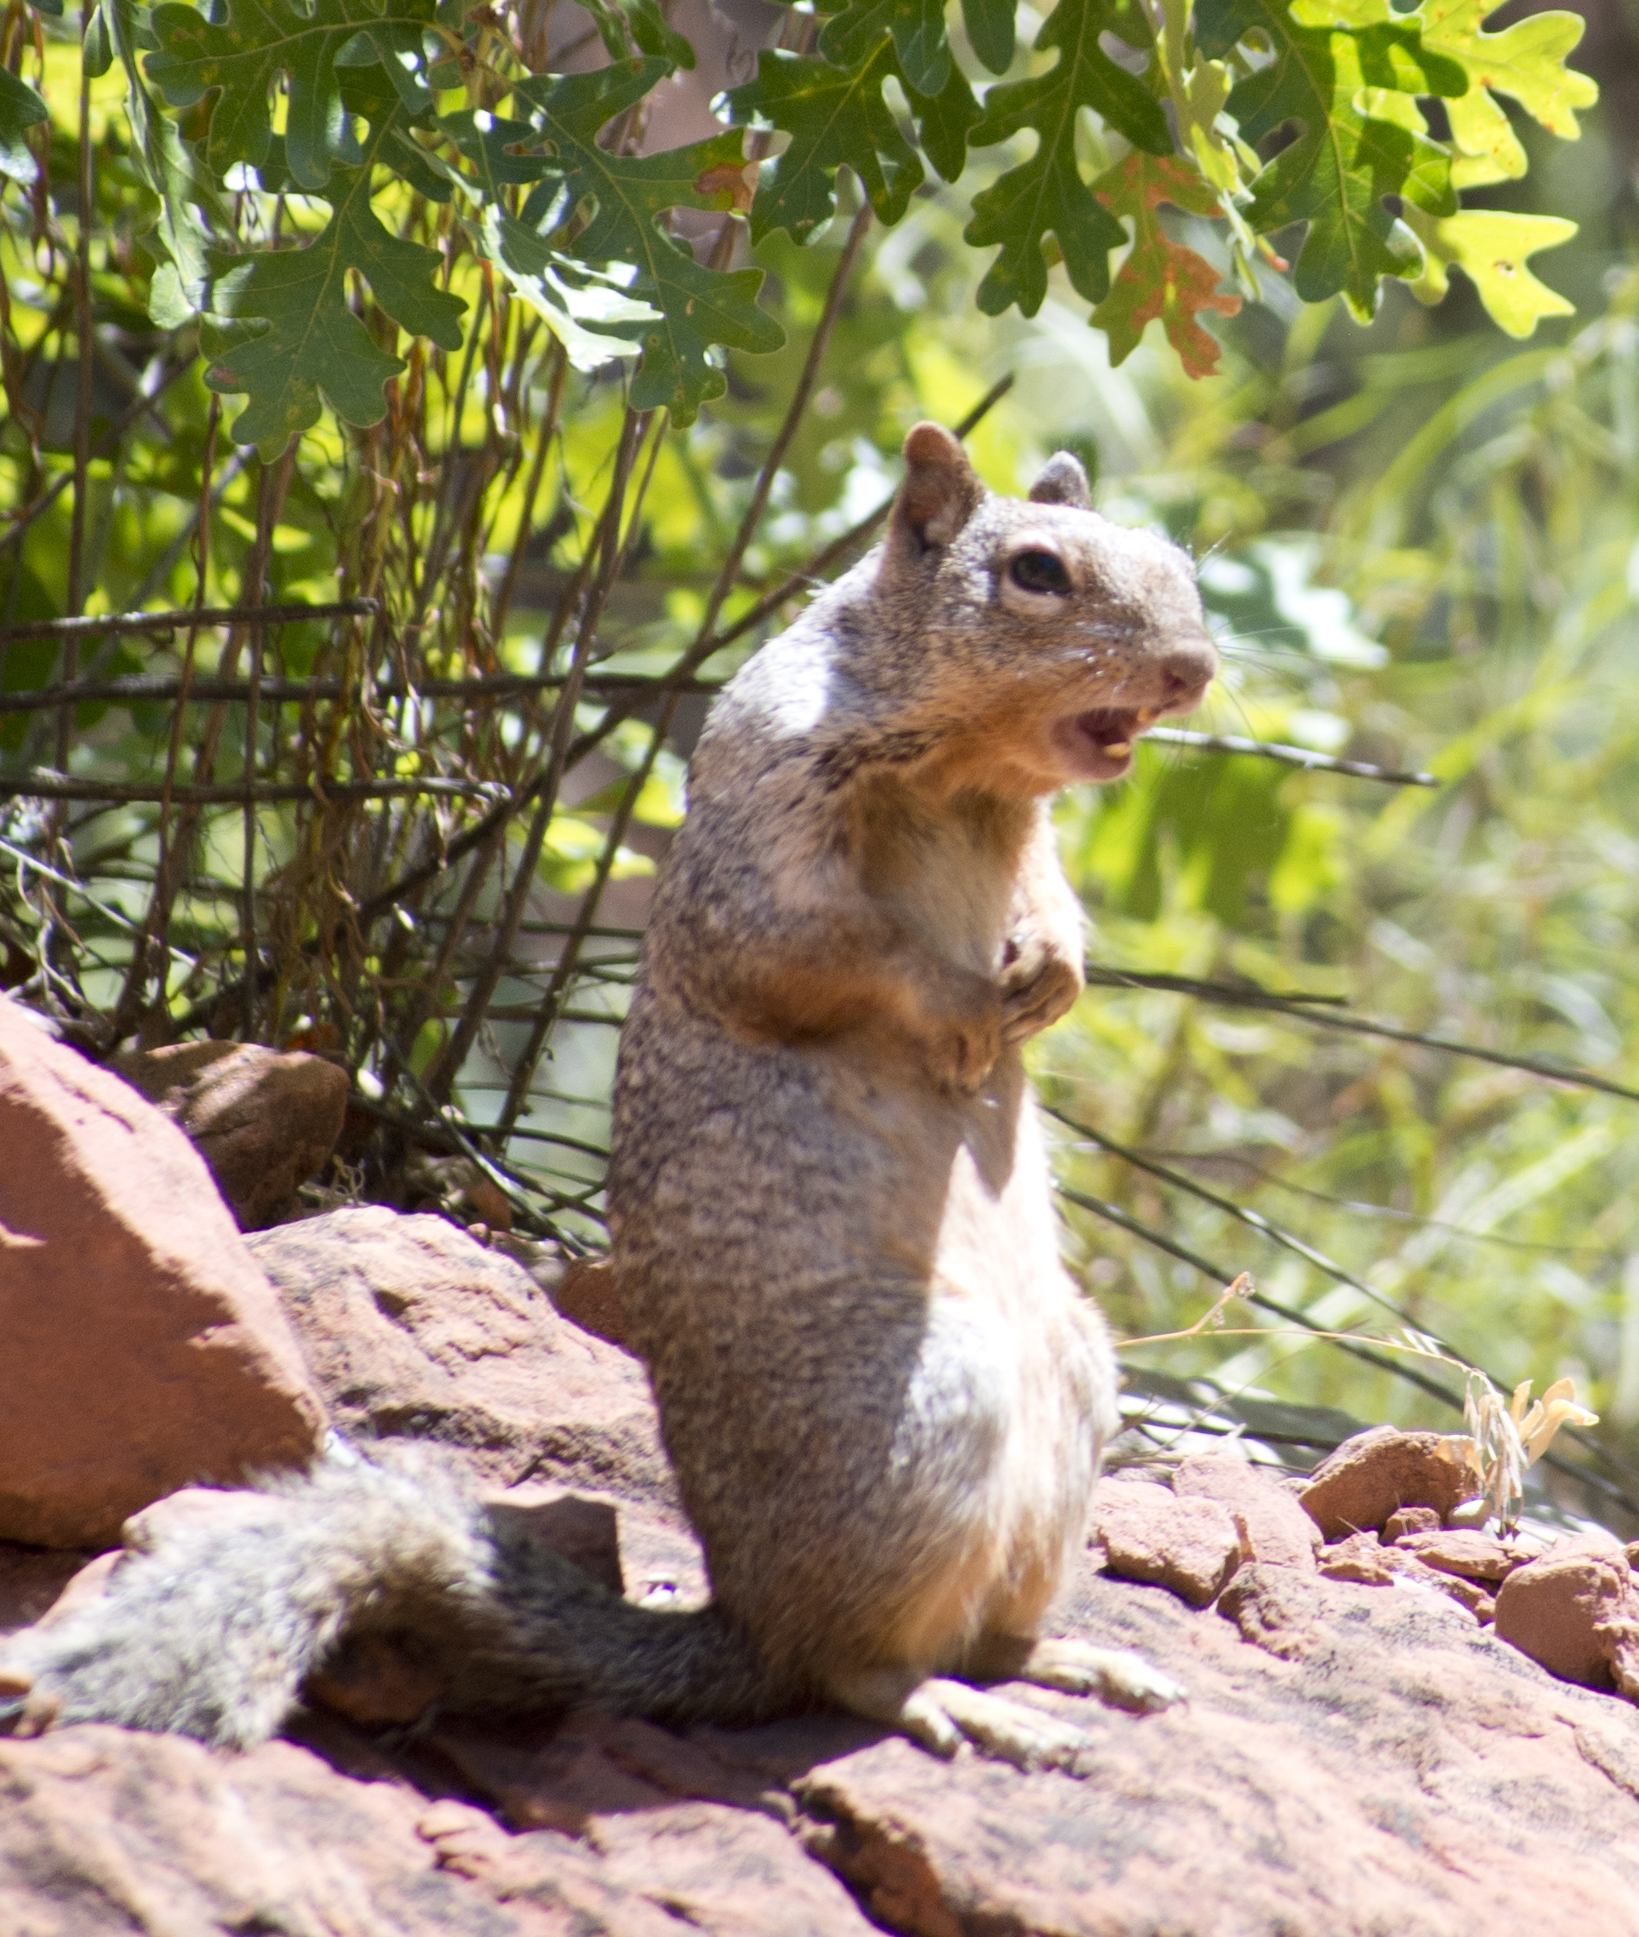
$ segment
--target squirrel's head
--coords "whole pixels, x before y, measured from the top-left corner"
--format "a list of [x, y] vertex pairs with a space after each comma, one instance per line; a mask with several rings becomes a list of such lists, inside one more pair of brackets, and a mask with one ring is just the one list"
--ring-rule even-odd
[[947, 688], [951, 673], [959, 670], [975, 730], [1005, 759], [1022, 791], [1044, 792], [1077, 782], [1113, 780], [1128, 772], [1135, 738], [1162, 717], [1193, 710], [1218, 669], [1190, 562], [1182, 550], [1153, 534], [1117, 526], [1093, 511], [1086, 471], [1065, 451], [1049, 460], [1025, 501], [992, 495], [980, 482], [958, 440], [941, 427], [925, 421], [912, 429], [905, 442], [906, 476], [895, 504], [877, 578], [877, 597], [904, 615], [908, 631], [926, 643], [928, 673]]

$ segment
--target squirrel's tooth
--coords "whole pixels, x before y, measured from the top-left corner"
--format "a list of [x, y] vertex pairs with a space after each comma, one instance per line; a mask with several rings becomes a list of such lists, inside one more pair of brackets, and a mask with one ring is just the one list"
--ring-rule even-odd
[[1145, 730], [1154, 723], [1159, 716], [1159, 709], [1141, 709], [1134, 714], [1135, 725], [1140, 731]]
[[1105, 742], [1101, 750], [1108, 756], [1120, 758], [1129, 755], [1132, 750], [1130, 742], [1126, 741]]

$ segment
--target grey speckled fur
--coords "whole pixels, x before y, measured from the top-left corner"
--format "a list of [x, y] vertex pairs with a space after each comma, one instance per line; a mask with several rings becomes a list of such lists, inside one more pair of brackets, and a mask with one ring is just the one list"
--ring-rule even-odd
[[72, 1719], [91, 1715], [247, 1744], [276, 1729], [308, 1670], [360, 1626], [410, 1634], [438, 1660], [448, 1707], [485, 1710], [595, 1701], [668, 1720], [749, 1719], [814, 1700], [840, 1701], [949, 1748], [951, 1719], [992, 1748], [1007, 1730], [928, 1676], [1022, 1672], [1064, 1687], [1101, 1685], [1090, 1669], [1049, 1665], [1034, 1638], [1082, 1531], [1103, 1441], [1114, 1422], [1115, 1373], [1104, 1324], [1061, 1267], [1044, 1150], [1018, 1045], [1067, 1010], [1081, 987], [1081, 915], [1057, 862], [1046, 805], [1061, 785], [1117, 778], [1145, 724], [1193, 705], [1216, 667], [1188, 561], [1162, 539], [1115, 528], [1090, 511], [1081, 467], [1060, 455], [1025, 502], [987, 494], [948, 434], [924, 424], [906, 440], [907, 476], [885, 542], [746, 665], [715, 706], [692, 766], [690, 811], [661, 882], [619, 1064], [610, 1190], [613, 1254], [633, 1338], [651, 1371], [667, 1446], [707, 1556], [716, 1599], [695, 1616], [632, 1609], [564, 1564], [513, 1546], [450, 1479], [354, 1461], [283, 1487], [265, 1524], [183, 1538], [119, 1571], [110, 1598], [15, 1646], [7, 1660]]

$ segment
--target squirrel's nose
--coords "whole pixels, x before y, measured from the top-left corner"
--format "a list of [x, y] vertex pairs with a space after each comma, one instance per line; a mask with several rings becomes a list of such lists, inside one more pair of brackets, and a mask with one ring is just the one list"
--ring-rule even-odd
[[1219, 661], [1217, 651], [1210, 640], [1203, 635], [1194, 639], [1170, 641], [1158, 657], [1163, 696], [1162, 704], [1168, 710], [1187, 710], [1199, 700], [1218, 671]]

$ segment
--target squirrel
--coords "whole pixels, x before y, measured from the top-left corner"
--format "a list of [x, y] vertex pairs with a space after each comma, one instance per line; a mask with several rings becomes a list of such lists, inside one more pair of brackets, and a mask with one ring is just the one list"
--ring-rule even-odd
[[512, 1715], [589, 1703], [671, 1724], [750, 1723], [811, 1706], [840, 1705], [950, 1756], [963, 1741], [1020, 1766], [1074, 1769], [1084, 1731], [976, 1685], [1015, 1679], [1154, 1709], [1183, 1691], [1135, 1655], [1039, 1635], [1085, 1525], [1104, 1442], [1118, 1423], [1108, 1330], [1061, 1263], [1047, 1161], [1019, 1046], [1068, 1011], [1082, 987], [1082, 911], [1058, 864], [1049, 801], [1063, 786], [1122, 777], [1141, 731], [1196, 704], [1217, 669], [1189, 559], [1166, 540], [1100, 518], [1078, 460], [1058, 453], [1023, 501], [989, 493], [952, 434], [923, 422], [905, 440], [906, 473], [883, 542], [746, 663], [715, 702], [689, 769], [689, 808], [659, 883], [618, 1063], [608, 1198], [612, 1261], [714, 1592], [708, 1606], [684, 1612], [633, 1605], [492, 1517], [453, 1475], [404, 1458], [346, 1453], [270, 1486], [265, 1511], [228, 1527], [188, 1527], [117, 1569], [107, 1596], [9, 1642], [0, 1682], [24, 1728], [95, 1718], [249, 1747], [274, 1734], [342, 1645], [388, 1635], [432, 1675], [439, 1712]]

